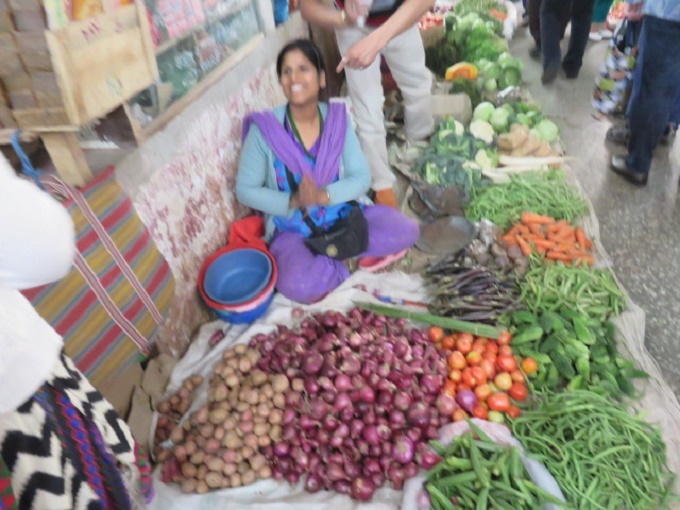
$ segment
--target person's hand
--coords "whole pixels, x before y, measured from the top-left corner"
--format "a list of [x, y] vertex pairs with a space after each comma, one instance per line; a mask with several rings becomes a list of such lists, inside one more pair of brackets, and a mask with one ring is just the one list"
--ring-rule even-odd
[[631, 21], [639, 21], [643, 16], [643, 12], [644, 2], [624, 2], [624, 17]]
[[364, 69], [373, 63], [380, 52], [385, 46], [380, 37], [378, 31], [373, 31], [356, 43], [346, 52], [335, 71], [339, 73], [346, 67], [356, 69]]
[[368, 16], [368, 7], [362, 4], [357, 0], [347, 0], [344, 4], [344, 8], [346, 19], [346, 24], [353, 26], [357, 25], [358, 19], [363, 16], [364, 18]]
[[289, 208], [292, 209], [302, 209], [303, 207], [300, 199], [298, 194], [296, 192], [295, 194], [291, 195], [289, 203]]
[[318, 188], [312, 177], [308, 175], [304, 175], [299, 187], [298, 192], [299, 201], [305, 209], [312, 206], [319, 206], [328, 205], [328, 195], [325, 190]]

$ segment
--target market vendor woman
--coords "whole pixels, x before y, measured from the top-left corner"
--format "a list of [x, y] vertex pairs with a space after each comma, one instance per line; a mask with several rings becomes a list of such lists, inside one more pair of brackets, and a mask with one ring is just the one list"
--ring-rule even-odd
[[267, 215], [267, 233], [271, 241], [270, 250], [277, 263], [279, 275], [277, 288], [285, 296], [298, 302], [316, 302], [342, 283], [350, 274], [341, 258], [358, 256], [360, 269], [374, 270], [384, 267], [401, 256], [419, 237], [419, 225], [391, 207], [372, 205], [365, 195], [371, 183], [369, 166], [362, 152], [343, 103], [320, 103], [319, 95], [326, 82], [323, 62], [317, 47], [310, 40], [300, 39], [291, 42], [282, 49], [277, 59], [277, 73], [288, 103], [273, 110], [249, 115], [244, 122], [244, 142], [237, 179], [236, 192], [240, 202]]

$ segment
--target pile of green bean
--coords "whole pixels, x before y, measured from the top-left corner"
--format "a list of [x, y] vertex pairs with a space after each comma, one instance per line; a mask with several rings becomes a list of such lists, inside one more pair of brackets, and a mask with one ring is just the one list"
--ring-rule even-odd
[[628, 413], [624, 406], [590, 391], [581, 390], [543, 396], [536, 410], [528, 410], [511, 422], [513, 433], [535, 459], [542, 461], [557, 481], [569, 503], [579, 510], [660, 510], [669, 508], [674, 478], [666, 465], [666, 447], [657, 428]]
[[510, 226], [518, 221], [523, 212], [530, 212], [548, 216], [560, 220], [564, 219], [573, 222], [588, 212], [587, 204], [575, 188], [564, 180], [564, 173], [560, 171], [551, 171], [547, 173], [537, 173], [533, 172], [512, 176], [510, 184], [492, 186], [481, 190], [466, 207], [465, 212], [467, 217], [472, 221], [478, 221], [484, 218], [491, 221], [503, 230], [507, 230]]
[[518, 447], [498, 445], [477, 428], [471, 425], [476, 432], [478, 439], [471, 432], [455, 438], [451, 444], [445, 447], [437, 443], [432, 445], [443, 460], [427, 473], [427, 480], [425, 487], [429, 494], [432, 510], [451, 510], [470, 509], [474, 510], [497, 509], [515, 509], [522, 508], [534, 510], [542, 508], [544, 503], [552, 503], [562, 506], [562, 502], [538, 487], [530, 480], [521, 461]]
[[560, 263], [543, 263], [537, 256], [532, 256], [528, 270], [520, 281], [521, 298], [528, 310], [536, 314], [547, 312], [557, 312], [566, 309], [581, 313], [587, 317], [604, 321], [613, 316], [618, 315], [626, 309], [625, 297], [609, 271], [593, 269], [582, 266], [566, 266]]

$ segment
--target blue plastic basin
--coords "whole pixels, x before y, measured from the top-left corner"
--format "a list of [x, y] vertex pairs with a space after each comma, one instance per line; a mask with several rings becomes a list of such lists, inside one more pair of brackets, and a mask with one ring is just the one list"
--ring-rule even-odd
[[203, 287], [208, 297], [214, 301], [228, 305], [238, 305], [254, 299], [269, 284], [272, 274], [272, 263], [268, 256], [261, 251], [249, 248], [245, 248], [227, 252], [215, 259], [205, 272]]
[[245, 312], [229, 312], [213, 308], [212, 308], [220, 318], [226, 322], [233, 324], [243, 324], [252, 323], [264, 315], [272, 301], [274, 296], [274, 292], [272, 292], [268, 299], [263, 303], [252, 310]]

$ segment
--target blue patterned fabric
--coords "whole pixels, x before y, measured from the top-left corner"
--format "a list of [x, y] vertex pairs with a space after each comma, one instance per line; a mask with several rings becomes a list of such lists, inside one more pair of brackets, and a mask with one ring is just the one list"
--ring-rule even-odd
[[646, 15], [672, 21], [680, 22], [680, 0], [646, 0], [643, 12]]

